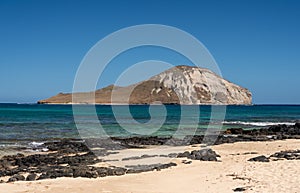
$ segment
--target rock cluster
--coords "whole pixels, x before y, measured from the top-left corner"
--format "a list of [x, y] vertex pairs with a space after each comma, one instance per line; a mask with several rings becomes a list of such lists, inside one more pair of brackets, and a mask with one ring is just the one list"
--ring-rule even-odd
[[[137, 173], [155, 170], [160, 170], [177, 165], [174, 163], [168, 163], [162, 164], [130, 166], [126, 168], [112, 166], [108, 167], [94, 167], [93, 165], [100, 162], [105, 161], [100, 159], [91, 152], [84, 142], [73, 140], [60, 140], [62, 141], [50, 142], [43, 144], [50, 152], [46, 154], [35, 154], [26, 156], [22, 154], [11, 155], [3, 156], [0, 160], [0, 177], [10, 176], [7, 182], [22, 181], [30, 181], [46, 179], [51, 179], [61, 177], [80, 177], [93, 178], [117, 175], [116, 176], [133, 173]], [[103, 144], [107, 149], [102, 149], [100, 153], [102, 156], [118, 152], [107, 152], [108, 149], [121, 149], [125, 147], [114, 143]], [[151, 155], [143, 155], [141, 158], [149, 157]]]
[[274, 139], [279, 139], [296, 138], [300, 138], [300, 123], [296, 123], [293, 125], [284, 125], [286, 124], [278, 125], [274, 125], [267, 128], [256, 129], [250, 130], [245, 130], [241, 128], [235, 128], [229, 129], [224, 132], [224, 134], [246, 135], [253, 136], [266, 136], [266, 135], [270, 136], [274, 136]]
[[[11, 176], [8, 180], [8, 182], [21, 181], [25, 180], [30, 181], [46, 179], [51, 179], [61, 177], [80, 177], [93, 178], [109, 176], [117, 175], [115, 176], [123, 175], [127, 173], [137, 173], [155, 170], [159, 170], [171, 167], [176, 165], [175, 163], [159, 164], [154, 165], [136, 166], [137, 167], [132, 166], [129, 168], [113, 167], [98, 167], [90, 166], [90, 164], [94, 164], [101, 161], [91, 154], [87, 153], [83, 155], [67, 156], [66, 155], [62, 156], [55, 153], [51, 153], [42, 155], [38, 154], [27, 156], [21, 154], [10, 156], [4, 156], [0, 161], [0, 177], [7, 176]], [[28, 174], [25, 179], [24, 173]]]
[[219, 133], [207, 135], [206, 134], [205, 139], [203, 135], [187, 136], [183, 139], [179, 139], [168, 137], [159, 137], [155, 136], [141, 137], [132, 137], [126, 138], [114, 137], [110, 139], [124, 147], [140, 147], [146, 145], [166, 145], [177, 146], [198, 144], [205, 143], [210, 145], [214, 145], [226, 143], [230, 143], [246, 141], [266, 141], [288, 139], [300, 139], [300, 123], [295, 123], [295, 125], [280, 125], [272, 126], [268, 128], [255, 129], [251, 130], [247, 130], [240, 128], [234, 128], [228, 129]]
[[300, 160], [300, 150], [286, 150], [288, 151], [283, 151], [277, 152], [273, 154], [268, 157], [267, 157], [263, 155], [249, 159], [248, 161], [252, 161], [263, 162], [275, 161], [284, 159], [289, 160]]
[[300, 160], [300, 150], [288, 150], [290, 151], [285, 151], [277, 152], [271, 155], [270, 158], [280, 159], [295, 160]]
[[176, 156], [179, 158], [185, 158], [185, 157], [189, 159], [195, 160], [208, 161], [218, 161], [218, 159], [216, 158], [220, 157], [216, 152], [211, 149], [202, 149], [200, 150], [194, 150], [190, 152], [186, 151], [184, 153], [180, 153]]

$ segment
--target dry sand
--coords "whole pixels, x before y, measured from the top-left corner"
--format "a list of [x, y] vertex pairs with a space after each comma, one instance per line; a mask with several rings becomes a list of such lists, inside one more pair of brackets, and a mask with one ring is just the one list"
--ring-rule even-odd
[[[210, 193], [231, 192], [238, 187], [247, 187], [246, 192], [300, 192], [300, 185], [298, 177], [300, 177], [300, 160], [290, 161], [287, 160], [273, 161], [267, 163], [255, 162], [247, 162], [248, 159], [262, 154], [267, 156], [281, 150], [293, 150], [300, 149], [300, 140], [283, 140], [285, 141], [261, 142], [243, 142], [213, 146], [211, 148], [221, 155], [221, 162], [212, 162], [194, 161], [188, 165], [180, 163], [182, 159], [177, 158], [170, 161], [178, 163], [178, 166], [168, 169], [160, 171], [149, 172], [138, 174], [129, 174], [122, 176], [114, 176], [94, 179], [76, 178], [62, 178], [51, 180], [44, 180], [32, 182], [20, 182], [0, 184], [0, 192], [6, 193], [25, 192], [32, 193], [36, 192], [73, 193], [86, 193], [107, 192], [134, 193], [138, 192], [147, 193], [159, 193], [208, 192]], [[256, 152], [259, 154], [246, 154], [250, 152]], [[145, 150], [135, 150], [136, 152]], [[171, 152], [176, 150], [170, 149]], [[144, 161], [144, 159], [136, 162]]]

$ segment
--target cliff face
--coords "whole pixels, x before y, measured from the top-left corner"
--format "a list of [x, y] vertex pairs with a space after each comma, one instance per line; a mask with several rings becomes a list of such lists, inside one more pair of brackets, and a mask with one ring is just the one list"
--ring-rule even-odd
[[65, 94], [61, 93], [48, 99], [38, 101], [38, 103], [56, 103], [60, 104], [77, 103], [122, 104], [149, 104], [153, 103], [174, 104], [252, 104], [252, 96], [250, 91], [244, 88], [234, 84], [224, 79], [207, 69], [187, 66], [177, 66], [152, 77], [149, 79], [127, 87], [109, 86], [98, 90], [94, 92], [84, 93], [74, 93], [72, 98], [72, 94]]

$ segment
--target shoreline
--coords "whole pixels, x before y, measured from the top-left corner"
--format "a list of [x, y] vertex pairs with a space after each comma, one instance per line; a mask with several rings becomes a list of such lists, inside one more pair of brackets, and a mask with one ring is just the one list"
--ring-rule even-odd
[[149, 145], [162, 145], [179, 146], [199, 144], [204, 143], [208, 145], [215, 145], [225, 143], [231, 143], [243, 141], [267, 141], [289, 139], [300, 139], [300, 123], [296, 123], [293, 125], [274, 125], [267, 127], [263, 127], [259, 129], [237, 128], [232, 128], [220, 131], [207, 133], [204, 135], [188, 135], [183, 138], [178, 138], [170, 136], [127, 136], [117, 137], [95, 138], [53, 138], [36, 140], [36, 139], [31, 140], [27, 139], [21, 140], [17, 140], [7, 139], [0, 149], [0, 159], [2, 155], [1, 152], [9, 152], [9, 150], [19, 153], [34, 153], [45, 152], [49, 149], [46, 145], [58, 142], [67, 142], [65, 143], [79, 142], [84, 143], [88, 147], [92, 148], [95, 146], [106, 147], [107, 145], [114, 146], [121, 146], [124, 148], [137, 148], [138, 146]]
[[[91, 192], [98, 192], [97, 185], [102, 187], [104, 192], [181, 192], [186, 189], [190, 192], [231, 192], [235, 190], [242, 190], [248, 192], [276, 192], [277, 189], [282, 191], [286, 188], [300, 188], [297, 184], [289, 184], [288, 180], [294, 180], [298, 174], [292, 166], [284, 166], [293, 163], [300, 169], [300, 123], [293, 125], [277, 125], [255, 130], [246, 130], [239, 128], [228, 129], [218, 134], [191, 136], [181, 139], [176, 139], [169, 137], [141, 137], [98, 139], [88, 139], [84, 140], [72, 139], [65, 139], [37, 144], [36, 149], [47, 149], [47, 152], [35, 152], [24, 155], [19, 153], [14, 155], [4, 156], [0, 159], [0, 188], [6, 189], [10, 192], [25, 192], [23, 188], [31, 192], [40, 188], [47, 192], [55, 191], [59, 193], [66, 187], [68, 183], [73, 184], [68, 191], [77, 192], [84, 192], [86, 187]], [[289, 174], [283, 182], [284, 187], [275, 189], [267, 189], [273, 179], [272, 173], [275, 169], [281, 175]], [[206, 187], [206, 189], [192, 188], [196, 181]], [[172, 185], [178, 179], [184, 180], [174, 190]], [[263, 168], [263, 172], [256, 170], [258, 166]], [[17, 191], [18, 187], [22, 187], [22, 191]], [[270, 176], [265, 179], [259, 176]], [[103, 182], [107, 186], [101, 186]], [[144, 189], [146, 185], [150, 188]], [[48, 188], [44, 189], [41, 185]], [[137, 185], [136, 180], [140, 182]]]

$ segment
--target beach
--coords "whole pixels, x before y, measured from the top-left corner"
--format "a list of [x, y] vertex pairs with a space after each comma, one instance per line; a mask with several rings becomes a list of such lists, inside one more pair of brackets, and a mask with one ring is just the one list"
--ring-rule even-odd
[[[245, 191], [239, 192], [297, 192], [300, 187], [298, 180], [300, 169], [300, 164], [299, 160], [282, 160], [266, 162], [250, 162], [249, 159], [259, 155], [265, 155], [267, 156], [279, 151], [299, 149], [300, 144], [300, 140], [293, 139], [262, 142], [239, 142], [212, 146], [212, 149], [221, 156], [220, 161], [212, 162], [194, 160], [191, 164], [181, 164], [182, 158], [175, 158], [171, 160], [179, 165], [160, 171], [153, 171], [136, 174], [128, 174], [121, 176], [110, 176], [102, 178], [91, 179], [83, 178], [63, 178], [42, 180], [31, 182], [17, 182], [0, 184], [1, 192], [50, 192], [62, 193], [69, 192], [118, 192], [122, 193], [126, 192], [170, 192], [233, 192], [237, 188], [245, 188]], [[188, 145], [187, 149], [196, 148]], [[136, 150], [140, 152], [145, 150]]]

